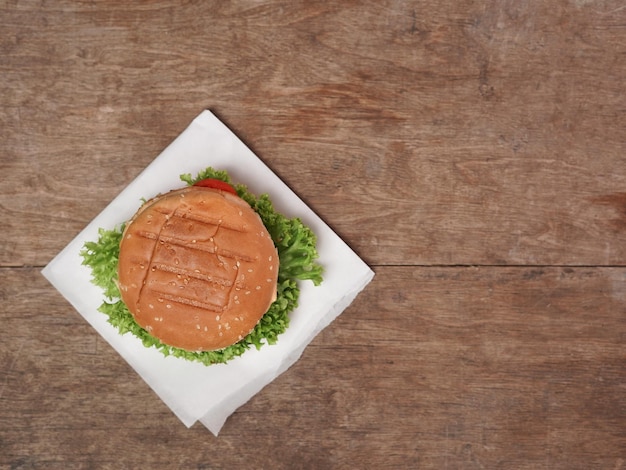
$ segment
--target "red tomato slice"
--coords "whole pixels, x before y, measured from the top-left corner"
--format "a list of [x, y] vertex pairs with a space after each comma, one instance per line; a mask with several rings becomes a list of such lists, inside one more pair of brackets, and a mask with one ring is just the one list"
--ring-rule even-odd
[[207, 178], [209, 179], [204, 179], [199, 181], [194, 184], [194, 186], [206, 187], [209, 188], [216, 189], [232, 193], [232, 194], [237, 195], [237, 193], [234, 187], [228, 183], [217, 179]]

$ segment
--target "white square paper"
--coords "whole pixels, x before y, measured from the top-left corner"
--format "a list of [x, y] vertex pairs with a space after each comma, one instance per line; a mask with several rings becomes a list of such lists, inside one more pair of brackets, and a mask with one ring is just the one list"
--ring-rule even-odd
[[[209, 111], [204, 111], [72, 241], [41, 272], [76, 309], [135, 370], [182, 421], [188, 427], [199, 420], [216, 436], [228, 416], [294, 363], [312, 339], [341, 313], [373, 278], [374, 272], [245, 145]], [[101, 289], [91, 284], [91, 270], [83, 265], [79, 254], [85, 242], [97, 240], [99, 227], [110, 229], [129, 219], [139, 207], [141, 200], [185, 185], [178, 177], [184, 173], [196, 174], [208, 166], [228, 171], [234, 182], [246, 184], [251, 192], [257, 194], [268, 193], [276, 209], [289, 217], [299, 217], [318, 237], [319, 262], [325, 268], [323, 284], [317, 287], [308, 281], [301, 282], [299, 307], [291, 313], [290, 327], [279, 338], [276, 345], [265, 345], [259, 350], [253, 348], [228, 363], [208, 366], [174, 357], [165, 357], [155, 349], [145, 348], [138, 339], [130, 334], [122, 335], [107, 322], [107, 316], [97, 311], [104, 299]]]

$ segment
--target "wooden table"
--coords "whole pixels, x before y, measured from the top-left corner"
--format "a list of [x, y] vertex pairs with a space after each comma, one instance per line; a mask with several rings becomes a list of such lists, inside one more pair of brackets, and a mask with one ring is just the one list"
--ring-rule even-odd
[[[3, 221], [0, 238], [0, 467], [15, 469], [63, 468], [330, 469], [626, 469], [626, 8], [622, 1], [565, 0], [543, 1], [386, 1], [78, 2], [61, 0], [53, 2], [0, 1], [0, 212]], [[187, 429], [140, 378], [39, 273], [44, 266], [200, 113], [208, 108], [221, 118], [373, 268], [377, 277], [347, 310], [315, 339], [297, 363], [231, 416], [217, 439], [200, 424]]]

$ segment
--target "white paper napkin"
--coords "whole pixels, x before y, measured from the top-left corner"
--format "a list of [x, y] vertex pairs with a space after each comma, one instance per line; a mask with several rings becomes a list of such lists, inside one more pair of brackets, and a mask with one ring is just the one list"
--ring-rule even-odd
[[[294, 363], [312, 339], [341, 313], [373, 278], [374, 272], [247, 147], [221, 122], [209, 111], [204, 111], [70, 243], [43, 269], [42, 273], [76, 309], [122, 356], [181, 420], [188, 427], [198, 420], [217, 436], [228, 416]], [[316, 287], [310, 281], [300, 282], [301, 291], [298, 308], [292, 312], [289, 329], [280, 336], [276, 345], [264, 345], [259, 351], [253, 348], [228, 363], [208, 366], [172, 357], [165, 357], [154, 349], [145, 348], [132, 334], [121, 335], [108, 323], [106, 315], [96, 311], [104, 299], [101, 289], [93, 285], [89, 268], [83, 266], [79, 253], [86, 241], [96, 241], [99, 227], [110, 229], [129, 219], [139, 207], [142, 199], [185, 185], [178, 177], [183, 173], [195, 174], [208, 166], [227, 170], [235, 182], [246, 184], [254, 194], [268, 193], [276, 209], [289, 217], [298, 217], [314, 231], [318, 238], [319, 263], [325, 267], [323, 284]]]

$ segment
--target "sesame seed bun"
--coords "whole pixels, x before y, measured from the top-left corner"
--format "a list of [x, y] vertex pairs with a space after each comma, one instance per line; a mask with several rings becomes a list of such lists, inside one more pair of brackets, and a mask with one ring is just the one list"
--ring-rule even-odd
[[276, 297], [278, 269], [278, 254], [271, 238], [257, 213], [242, 199], [225, 191], [195, 186], [191, 186], [158, 196], [145, 203], [126, 226], [121, 241], [118, 269], [119, 287], [122, 299], [139, 325], [167, 345], [191, 351], [219, 350], [238, 342], [254, 328]]

